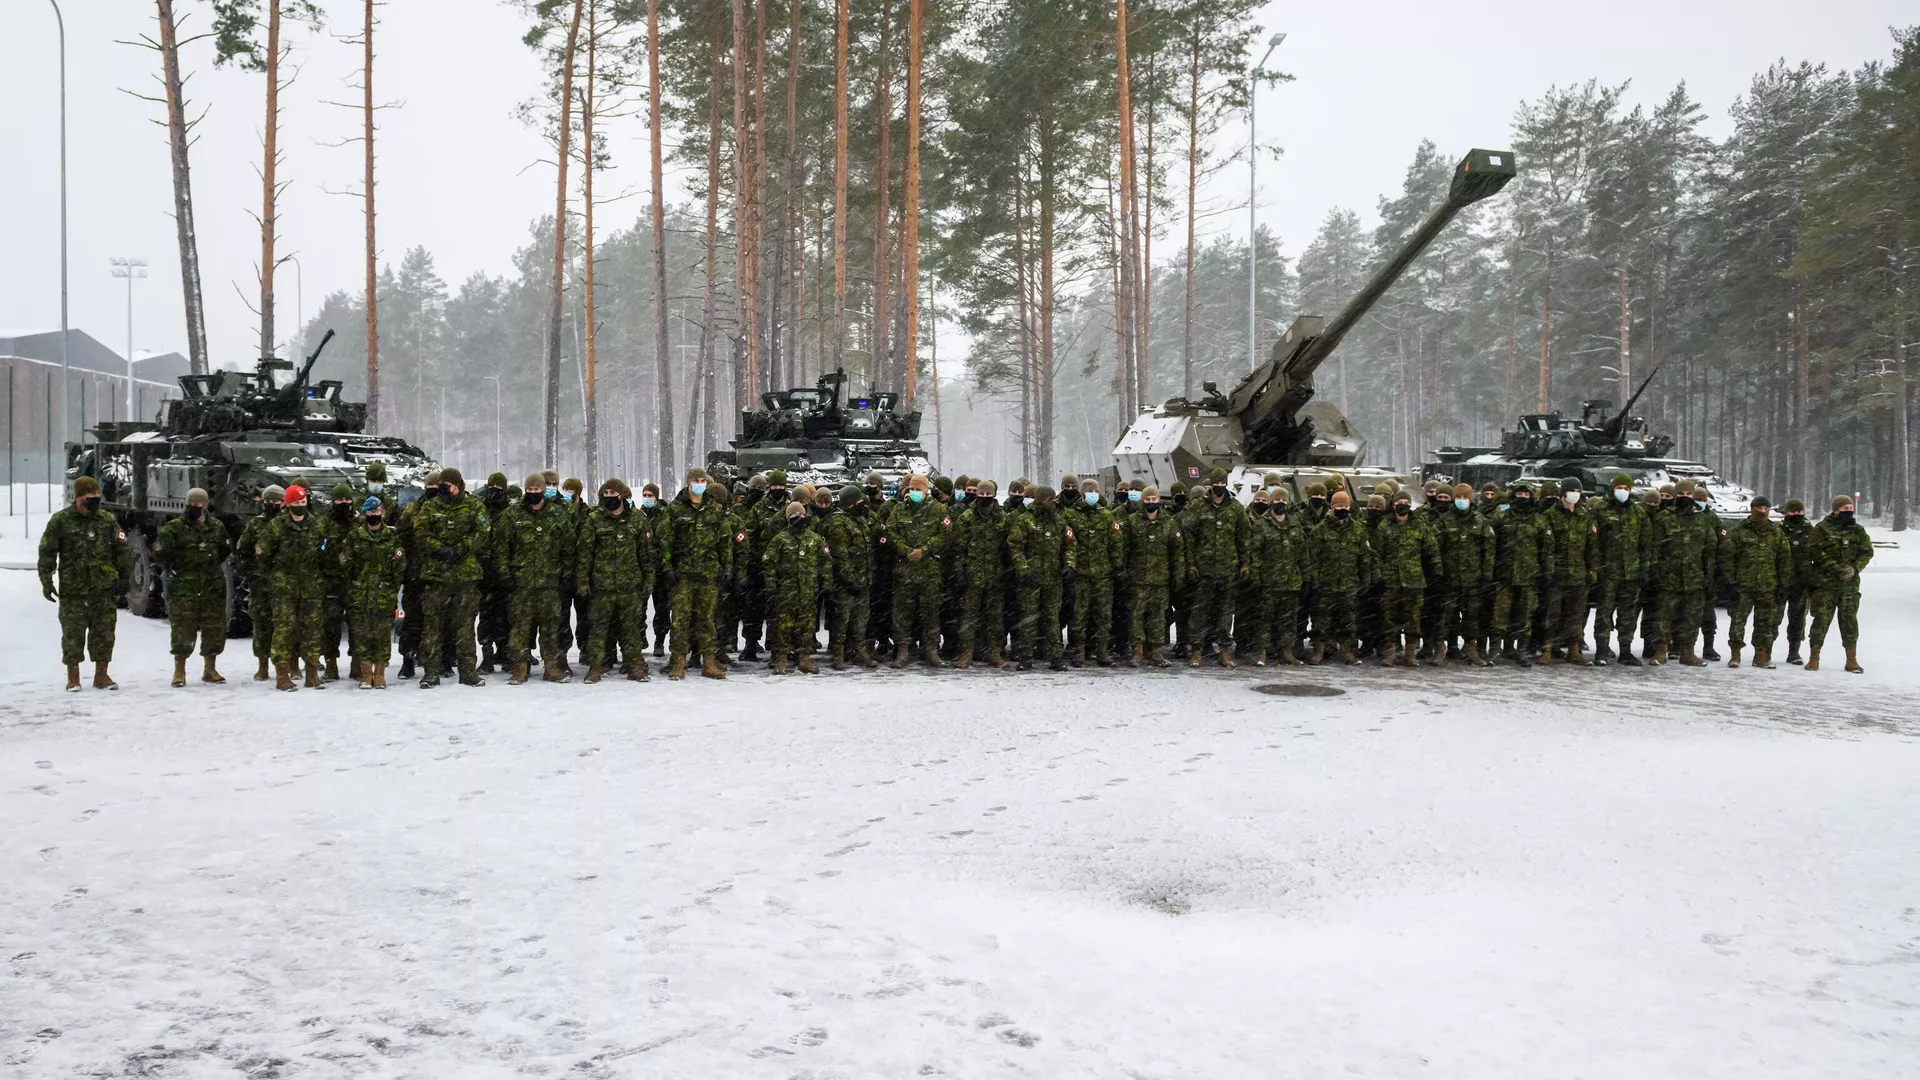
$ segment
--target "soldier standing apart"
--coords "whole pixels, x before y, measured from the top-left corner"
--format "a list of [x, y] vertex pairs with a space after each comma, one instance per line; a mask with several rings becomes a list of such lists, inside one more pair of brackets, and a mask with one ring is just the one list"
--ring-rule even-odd
[[576, 568], [576, 592], [590, 601], [587, 683], [599, 682], [606, 664], [611, 663], [615, 644], [626, 661], [625, 674], [630, 681], [647, 681], [650, 673], [644, 658], [646, 606], [660, 559], [651, 523], [629, 508], [630, 487], [616, 477], [601, 484], [599, 504], [581, 527]]
[[1190, 623], [1194, 647], [1189, 654], [1189, 666], [1199, 666], [1203, 661], [1206, 643], [1210, 637], [1218, 642], [1221, 667], [1236, 667], [1233, 655], [1234, 640], [1231, 623], [1238, 583], [1251, 576], [1246, 550], [1247, 543], [1246, 516], [1237, 503], [1229, 501], [1226, 470], [1215, 467], [1210, 474], [1207, 497], [1190, 505], [1182, 528], [1188, 547], [1188, 560], [1199, 578], [1193, 590], [1193, 616]]
[[[1440, 552], [1434, 529], [1414, 515], [1410, 494], [1402, 490], [1394, 494], [1390, 517], [1384, 520], [1371, 535], [1374, 568], [1385, 589], [1382, 602], [1384, 639], [1380, 663], [1392, 667], [1397, 661], [1409, 667], [1416, 667], [1427, 586], [1425, 566], [1439, 564]], [[1444, 659], [1444, 651], [1437, 653], [1436, 664]]]
[[1116, 550], [1120, 525], [1113, 512], [1102, 506], [1098, 482], [1093, 479], [1082, 480], [1074, 505], [1061, 513], [1074, 535], [1074, 601], [1070, 635], [1073, 645], [1068, 662], [1075, 668], [1083, 666], [1091, 646], [1093, 659], [1100, 667], [1112, 666], [1111, 633], [1115, 573], [1122, 566]]
[[800, 672], [811, 674], [819, 673], [810, 653], [820, 588], [832, 580], [832, 554], [819, 532], [809, 527], [809, 504], [793, 501], [784, 508], [785, 530], [767, 540], [762, 557], [763, 577], [771, 626], [769, 636], [771, 673], [780, 675], [789, 674], [795, 661]]
[[1318, 588], [1313, 619], [1314, 649], [1310, 663], [1322, 665], [1330, 643], [1339, 647], [1339, 661], [1357, 665], [1355, 633], [1355, 606], [1357, 593], [1372, 572], [1372, 554], [1365, 529], [1353, 518], [1350, 493], [1343, 489], [1333, 492], [1326, 517], [1310, 530], [1307, 555]]
[[1044, 649], [1052, 671], [1066, 670], [1059, 620], [1063, 582], [1072, 578], [1071, 555], [1074, 539], [1059, 514], [1053, 489], [1043, 484], [1030, 487], [1031, 504], [1011, 520], [1008, 532], [1008, 548], [1020, 602], [1017, 641], [1019, 658], [1016, 670], [1029, 671], [1037, 652]]
[[[352, 485], [338, 482], [331, 490], [330, 516], [319, 523], [327, 536], [329, 553], [336, 557], [328, 559], [326, 567], [329, 581], [321, 632], [321, 651], [324, 664], [324, 682], [338, 681], [339, 676], [338, 662], [342, 636], [345, 629], [345, 587], [344, 567], [337, 557], [347, 536], [358, 524]], [[357, 679], [358, 671], [352, 671], [352, 676]]]
[[228, 619], [225, 562], [233, 547], [225, 523], [208, 513], [209, 495], [203, 488], [190, 489], [184, 514], [164, 524], [152, 549], [157, 562], [167, 575], [166, 595], [174, 668], [171, 685], [182, 688], [186, 682], [186, 665], [198, 636], [203, 663], [202, 682], [217, 684], [226, 681], [216, 669], [216, 660], [225, 647]]
[[1846, 670], [1851, 673], [1863, 673], [1857, 659], [1858, 627], [1857, 615], [1860, 597], [1859, 576], [1873, 557], [1871, 540], [1865, 529], [1854, 521], [1854, 500], [1844, 495], [1834, 498], [1831, 513], [1814, 527], [1811, 592], [1812, 626], [1806, 671], [1818, 670], [1820, 654], [1830, 622], [1837, 610], [1841, 638], [1846, 654]]
[[101, 507], [100, 485], [94, 477], [80, 476], [73, 482], [74, 503], [49, 517], [39, 545], [38, 571], [44, 597], [57, 603], [68, 693], [81, 689], [79, 667], [84, 655], [90, 655], [95, 664], [93, 687], [115, 691], [117, 684], [108, 673], [115, 640], [118, 599], [132, 573], [132, 557], [116, 519]]
[[1790, 551], [1789, 575], [1786, 584], [1785, 605], [1786, 629], [1789, 645], [1787, 663], [1797, 665], [1803, 663], [1801, 648], [1805, 635], [1807, 609], [1813, 577], [1812, 565], [1814, 526], [1807, 521], [1804, 503], [1798, 499], [1791, 499], [1786, 503], [1783, 529]]
[[697, 649], [702, 657], [702, 675], [714, 679], [725, 679], [726, 670], [720, 659], [716, 620], [720, 591], [731, 586], [736, 533], [723, 491], [710, 492], [712, 482], [704, 469], [696, 466], [687, 473], [685, 500], [671, 508], [661, 571], [674, 589], [672, 604], [673, 629], [668, 677], [672, 680], [684, 679], [689, 649]]
[[557, 596], [561, 575], [558, 563], [566, 551], [555, 535], [567, 531], [569, 518], [549, 512], [545, 484], [540, 474], [530, 474], [520, 503], [508, 508], [492, 526], [491, 558], [504, 585], [508, 588], [509, 625], [507, 662], [513, 665], [508, 685], [523, 685], [528, 679], [536, 640], [544, 663], [544, 681], [565, 682], [571, 678], [563, 667], [560, 625], [565, 616]]
[[998, 488], [992, 480], [972, 481], [970, 505], [956, 530], [955, 551], [952, 561], [956, 566], [957, 586], [961, 592], [960, 647], [955, 666], [964, 670], [971, 667], [977, 649], [992, 668], [1005, 667], [1003, 650], [1006, 639], [1005, 598], [1006, 555], [1009, 517], [995, 498]]
[[1791, 553], [1782, 530], [1770, 520], [1771, 503], [1764, 495], [1751, 499], [1749, 518], [1725, 532], [1720, 556], [1725, 575], [1737, 586], [1738, 594], [1730, 613], [1728, 640], [1730, 648], [1729, 667], [1739, 668], [1745, 639], [1748, 614], [1752, 613], [1754, 654], [1751, 661], [1755, 668], [1772, 669], [1771, 652], [1780, 621], [1780, 607], [1791, 571]]
[[266, 574], [273, 600], [273, 656], [278, 691], [296, 690], [293, 676], [295, 659], [304, 660], [306, 688], [323, 689], [320, 665], [320, 636], [328, 591], [334, 576], [328, 565], [328, 539], [325, 529], [311, 518], [307, 489], [296, 483], [286, 488], [282, 513], [265, 529], [256, 546], [256, 554]]
[[1143, 660], [1158, 669], [1169, 666], [1164, 654], [1168, 625], [1167, 611], [1172, 589], [1187, 576], [1185, 541], [1176, 517], [1163, 507], [1158, 487], [1143, 487], [1138, 512], [1130, 515], [1123, 526], [1122, 545], [1131, 596], [1129, 602], [1132, 648], [1130, 666], [1138, 667]]
[[414, 527], [422, 560], [421, 577], [425, 587], [425, 625], [420, 646], [429, 666], [419, 683], [422, 689], [439, 685], [439, 666], [450, 646], [456, 657], [461, 684], [480, 687], [486, 683], [477, 670], [476, 622], [482, 557], [486, 555], [488, 524], [482, 503], [465, 492], [463, 477], [456, 468], [442, 469], [439, 496], [423, 506]]
[[1598, 560], [1598, 526], [1578, 509], [1583, 492], [1578, 477], [1567, 477], [1560, 482], [1560, 500], [1546, 512], [1553, 537], [1550, 542], [1552, 583], [1549, 589], [1546, 622], [1547, 639], [1543, 645], [1539, 662], [1542, 667], [1551, 663], [1556, 641], [1565, 643], [1568, 663], [1575, 666], [1592, 666], [1584, 654], [1584, 638], [1588, 604], [1587, 599]]
[[940, 668], [940, 612], [944, 560], [951, 537], [952, 518], [947, 507], [930, 498], [931, 484], [926, 476], [916, 474], [909, 478], [904, 502], [895, 507], [886, 525], [881, 544], [894, 552], [893, 609], [892, 623], [896, 649], [893, 667], [902, 669], [908, 664], [909, 646], [917, 629], [920, 634], [923, 660], [927, 667]]
[[1598, 665], [1616, 657], [1610, 640], [1617, 630], [1619, 638], [1618, 660], [1625, 666], [1640, 666], [1632, 651], [1632, 643], [1641, 600], [1642, 582], [1648, 569], [1647, 550], [1652, 532], [1644, 507], [1632, 498], [1630, 476], [1618, 472], [1611, 477], [1610, 498], [1595, 511], [1600, 530], [1597, 593], [1594, 621], [1595, 649], [1593, 660]]
[[235, 568], [246, 580], [252, 651], [258, 663], [254, 681], [263, 681], [270, 677], [269, 668], [273, 640], [271, 588], [266, 575], [257, 560], [256, 551], [263, 532], [281, 511], [285, 488], [273, 484], [256, 496], [259, 511], [242, 529], [235, 554]]
[[394, 618], [405, 569], [405, 558], [397, 529], [386, 523], [388, 506], [372, 494], [360, 504], [361, 521], [348, 534], [339, 557], [346, 575], [345, 598], [350, 650], [360, 689], [386, 689], [386, 668], [392, 655]]

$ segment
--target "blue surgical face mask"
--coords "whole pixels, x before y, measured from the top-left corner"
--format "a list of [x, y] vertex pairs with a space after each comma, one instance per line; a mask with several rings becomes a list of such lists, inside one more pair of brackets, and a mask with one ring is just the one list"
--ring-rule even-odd
[[379, 494], [383, 492], [385, 485], [380, 482], [368, 482], [368, 489], [371, 494]]
[[1454, 498], [1453, 503], [1455, 510], [1464, 511], [1470, 508], [1470, 500], [1461, 498]]
[[1127, 495], [1129, 503], [1137, 503], [1141, 501], [1142, 493], [1138, 490], [1129, 490]]
[[574, 494], [570, 491], [563, 491], [560, 496], [564, 503], [571, 504], [574, 500]]
[[689, 484], [689, 490], [692, 495], [704, 495], [708, 485], [704, 482], [695, 481]]
[[651, 509], [655, 507], [656, 503], [655, 499], [651, 497], [643, 497], [641, 500], [641, 506], [645, 509]]
[[917, 504], [923, 502], [926, 497], [926, 492], [918, 490], [912, 490], [907, 493], [907, 499], [911, 502]]
[[1615, 501], [1619, 503], [1623, 503], [1627, 502], [1630, 496], [1630, 491], [1626, 489], [1615, 488], [1612, 493]]
[[549, 486], [543, 489], [543, 496], [549, 501], [558, 499], [560, 494], [558, 488], [554, 486]]
[[1097, 492], [1085, 492], [1083, 496], [1084, 503], [1089, 507], [1098, 505], [1099, 495]]
[[1510, 503], [1500, 503], [1498, 506], [1498, 511], [1505, 512], [1510, 509]]

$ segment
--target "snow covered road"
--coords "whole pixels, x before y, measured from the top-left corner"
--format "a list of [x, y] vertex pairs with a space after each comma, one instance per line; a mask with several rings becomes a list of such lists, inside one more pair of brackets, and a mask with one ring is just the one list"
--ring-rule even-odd
[[[0, 572], [0, 692], [0, 1074], [9, 1077], [1285, 1077], [1887, 1077], [1920, 1075], [1920, 675], [1920, 551], [1882, 551], [1866, 577], [1864, 677], [1828, 670], [1337, 670], [1140, 673], [882, 673], [625, 684], [273, 693], [250, 680], [169, 690], [164, 626], [122, 616], [118, 693], [61, 694], [54, 616], [27, 572]], [[1341, 698], [1285, 698], [1250, 692], [1271, 681], [1342, 687]], [[251, 670], [237, 641], [227, 673]]]

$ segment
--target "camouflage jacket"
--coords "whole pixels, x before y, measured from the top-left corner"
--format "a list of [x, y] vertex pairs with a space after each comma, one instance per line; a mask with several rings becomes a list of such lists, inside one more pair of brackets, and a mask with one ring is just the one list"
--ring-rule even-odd
[[1491, 580], [1496, 546], [1493, 528], [1484, 514], [1476, 512], [1470, 507], [1467, 511], [1453, 510], [1442, 515], [1438, 520], [1435, 536], [1439, 554], [1438, 567], [1444, 583], [1457, 586], [1473, 586]]
[[1185, 540], [1177, 516], [1164, 508], [1150, 518], [1145, 512], [1129, 514], [1123, 525], [1121, 538], [1128, 577], [1134, 586], [1176, 586], [1187, 577]]
[[559, 589], [563, 576], [560, 564], [570, 556], [572, 546], [567, 534], [569, 519], [561, 513], [549, 512], [544, 505], [539, 509], [530, 509], [522, 502], [508, 508], [493, 525], [489, 544], [491, 565], [500, 584], [513, 589]]
[[1646, 510], [1639, 500], [1631, 498], [1625, 503], [1616, 502], [1610, 496], [1592, 513], [1599, 527], [1599, 572], [1602, 579], [1620, 583], [1637, 583], [1646, 577], [1650, 568], [1651, 524]]
[[815, 529], [803, 526], [796, 528], [790, 526], [767, 540], [761, 562], [770, 601], [776, 610], [811, 612], [821, 591], [833, 582], [833, 558], [828, 544]]
[[1107, 576], [1122, 561], [1119, 546], [1121, 524], [1115, 513], [1104, 506], [1088, 506], [1082, 501], [1059, 512], [1061, 517], [1074, 534], [1074, 565], [1077, 573], [1088, 576]]
[[1663, 510], [1652, 517], [1652, 550], [1659, 586], [1663, 590], [1682, 592], [1709, 589], [1712, 584], [1709, 559], [1703, 548], [1708, 534], [1688, 519], [1705, 514], [1697, 510]]
[[1181, 530], [1186, 540], [1188, 565], [1196, 576], [1212, 580], [1232, 579], [1248, 566], [1247, 550], [1250, 522], [1247, 513], [1237, 502], [1230, 498], [1217, 505], [1210, 499], [1191, 501], [1181, 523]]
[[251, 583], [257, 583], [261, 578], [261, 572], [255, 552], [262, 533], [279, 515], [277, 511], [273, 515], [259, 514], [248, 520], [235, 544], [234, 559], [236, 569]]
[[1541, 575], [1549, 570], [1551, 565], [1552, 522], [1546, 515], [1535, 509], [1516, 511], [1511, 508], [1497, 513], [1494, 520], [1495, 536], [1495, 550], [1493, 578], [1496, 584], [1521, 587], [1533, 587]]
[[682, 580], [712, 582], [733, 574], [736, 543], [744, 543], [744, 530], [737, 528], [735, 519], [724, 504], [716, 499], [704, 499], [698, 505], [689, 500], [673, 502], [669, 512], [669, 524], [662, 544], [662, 567], [673, 571]]
[[1358, 588], [1371, 574], [1372, 555], [1365, 527], [1352, 517], [1342, 520], [1330, 514], [1308, 531], [1307, 557], [1312, 570], [1311, 577], [1322, 589], [1351, 591]]
[[292, 515], [282, 511], [263, 532], [256, 546], [256, 552], [264, 577], [274, 595], [314, 598], [325, 597], [338, 561], [330, 561], [331, 546], [324, 524], [310, 514], [297, 522]]
[[1771, 521], [1757, 522], [1750, 518], [1728, 529], [1722, 541], [1719, 555], [1723, 576], [1743, 592], [1751, 594], [1770, 593], [1789, 582], [1791, 570], [1791, 554], [1783, 529]]
[[1700, 534], [1698, 540], [1705, 570], [1705, 587], [1711, 589], [1719, 582], [1721, 572], [1719, 554], [1721, 542], [1724, 538], [1726, 530], [1719, 517], [1709, 506], [1700, 506], [1692, 514], [1681, 515], [1683, 522]]
[[1010, 517], [997, 504], [984, 501], [961, 514], [956, 526], [955, 548], [957, 565], [965, 573], [969, 588], [977, 590], [1001, 588], [1007, 564], [1007, 543]]
[[1061, 580], [1062, 572], [1070, 563], [1074, 541], [1057, 510], [1050, 508], [1035, 508], [1013, 517], [1008, 526], [1008, 553], [1017, 580], [1023, 580], [1029, 572], [1037, 582], [1057, 582]]
[[1857, 523], [1841, 526], [1829, 515], [1812, 528], [1815, 533], [1811, 587], [1845, 591], [1858, 589], [1860, 572], [1869, 564], [1873, 556], [1871, 540], [1865, 529]]
[[1254, 581], [1266, 590], [1280, 592], [1298, 591], [1304, 587], [1305, 574], [1303, 565], [1306, 533], [1289, 521], [1275, 521], [1268, 515], [1261, 515], [1253, 520], [1251, 527], [1251, 573]]
[[488, 520], [483, 506], [477, 498], [463, 494], [456, 497], [439, 497], [420, 506], [414, 518], [413, 531], [421, 580], [434, 583], [467, 582], [478, 583], [482, 578], [482, 561], [488, 554]]
[[610, 593], [649, 595], [660, 558], [651, 521], [630, 507], [615, 515], [596, 507], [585, 519], [579, 531], [573, 579], [576, 591], [585, 594]]
[[1405, 521], [1390, 516], [1382, 521], [1372, 535], [1373, 563], [1376, 576], [1386, 587], [1397, 589], [1423, 589], [1427, 583], [1425, 567], [1439, 565], [1441, 554], [1435, 527], [1430, 518], [1423, 521], [1419, 515], [1410, 515]]
[[865, 591], [872, 586], [874, 575], [875, 522], [870, 510], [859, 513], [837, 509], [826, 518], [822, 535], [832, 553], [835, 584], [840, 588], [856, 592]]
[[[942, 561], [947, 557], [952, 540], [952, 518], [947, 507], [930, 499], [916, 506], [910, 502], [895, 504], [880, 542], [894, 552], [894, 571], [897, 580], [938, 582], [942, 574]], [[911, 559], [910, 552], [922, 549], [923, 557], [917, 561]]]
[[1574, 586], [1592, 583], [1599, 561], [1598, 527], [1590, 513], [1567, 509], [1564, 502], [1556, 502], [1543, 513], [1552, 532], [1548, 545], [1551, 574], [1556, 584]]
[[117, 520], [105, 510], [95, 509], [83, 515], [70, 505], [50, 516], [39, 544], [38, 573], [43, 588], [52, 588], [57, 568], [61, 593], [77, 597], [120, 593], [132, 572], [132, 556]]
[[224, 522], [208, 514], [195, 526], [183, 516], [171, 519], [161, 529], [152, 548], [156, 561], [167, 574], [167, 595], [204, 596], [224, 595], [226, 587], [224, 563], [233, 546]]
[[1782, 524], [1782, 530], [1788, 543], [1790, 554], [1789, 576], [1786, 583], [1797, 588], [1810, 587], [1814, 580], [1813, 569], [1814, 542], [1816, 538], [1815, 527], [1803, 518], [1796, 519], [1789, 517]]
[[364, 521], [348, 532], [339, 555], [345, 577], [345, 602], [353, 610], [392, 611], [398, 607], [398, 596], [405, 569], [400, 534], [394, 526], [385, 523], [378, 531], [369, 529]]

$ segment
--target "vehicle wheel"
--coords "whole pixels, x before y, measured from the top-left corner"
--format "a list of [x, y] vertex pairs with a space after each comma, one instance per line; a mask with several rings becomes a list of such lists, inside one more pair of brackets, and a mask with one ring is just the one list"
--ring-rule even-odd
[[252, 633], [247, 582], [244, 575], [236, 571], [232, 558], [222, 566], [226, 584], [228, 638], [249, 638]]
[[128, 531], [127, 542], [132, 558], [133, 567], [127, 597], [127, 607], [130, 613], [139, 617], [160, 618], [165, 616], [165, 604], [161, 580], [148, 537], [138, 529]]

